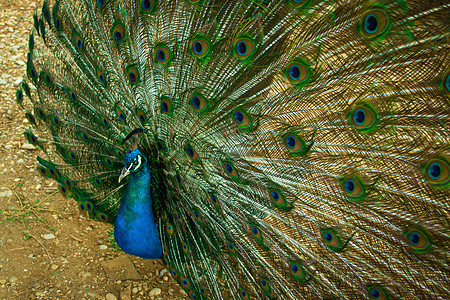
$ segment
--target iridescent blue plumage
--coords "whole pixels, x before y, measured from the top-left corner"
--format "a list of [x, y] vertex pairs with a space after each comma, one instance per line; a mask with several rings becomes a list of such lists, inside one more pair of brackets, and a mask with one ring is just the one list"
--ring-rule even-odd
[[[28, 83], [24, 82], [15, 95], [33, 128], [24, 133], [29, 142], [43, 149], [46, 160], [39, 159], [38, 173], [58, 181], [61, 194], [76, 200], [80, 210], [95, 219], [115, 225], [115, 239], [125, 252], [147, 258], [161, 258], [171, 275], [191, 299], [429, 299], [449, 298], [448, 276], [450, 184], [450, 29], [448, 0], [355, 0], [323, 1], [301, 0], [97, 0], [44, 0], [54, 3], [51, 17], [46, 12], [51, 5], [46, 3], [30, 37], [27, 65]], [[128, 174], [128, 183], [116, 182]]]
[[150, 171], [147, 159], [142, 154], [139, 150], [135, 150], [127, 152], [124, 158], [125, 170], [129, 172], [129, 178], [125, 193], [122, 199], [115, 223], [114, 235], [119, 246], [127, 253], [144, 258], [151, 259], [156, 259], [160, 258], [162, 253], [161, 242], [159, 238], [158, 229], [153, 216], [151, 191], [150, 187], [151, 179]]

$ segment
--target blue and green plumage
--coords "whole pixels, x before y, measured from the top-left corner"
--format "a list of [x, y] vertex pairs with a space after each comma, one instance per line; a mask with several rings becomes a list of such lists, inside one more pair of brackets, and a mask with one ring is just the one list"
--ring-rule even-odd
[[[38, 159], [38, 173], [58, 181], [62, 195], [75, 199], [80, 210], [92, 218], [115, 225], [116, 239], [124, 251], [143, 257], [162, 258], [169, 271], [190, 297], [213, 299], [295, 299], [344, 298], [384, 299], [443, 298], [449, 294], [448, 278], [450, 180], [449, 123], [449, 4], [444, 1], [385, 0], [381, 1], [213, 1], [186, 1], [59, 0], [46, 2], [30, 36], [27, 76], [15, 96], [31, 125], [24, 136], [44, 152]], [[118, 183], [123, 166], [132, 172]], [[133, 163], [140, 157], [141, 164], [134, 174]]]
[[[153, 202], [151, 192], [151, 174], [147, 160], [138, 150], [134, 150], [127, 153], [124, 158], [124, 162], [125, 168], [130, 168], [130, 177], [124, 194], [122, 198], [115, 223], [114, 237], [118, 244], [125, 252], [141, 257], [149, 259], [156, 259], [161, 258], [162, 252], [156, 220], [154, 218], [152, 207]], [[139, 162], [135, 167], [134, 162]]]

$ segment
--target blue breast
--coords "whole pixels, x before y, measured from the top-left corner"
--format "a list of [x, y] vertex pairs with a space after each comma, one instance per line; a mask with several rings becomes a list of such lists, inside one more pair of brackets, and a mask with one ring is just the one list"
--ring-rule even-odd
[[162, 249], [157, 227], [153, 216], [152, 205], [152, 201], [150, 189], [150, 181], [151, 179], [148, 164], [136, 173], [131, 173], [125, 193], [122, 199], [116, 220], [114, 233], [116, 241], [123, 251], [129, 254], [148, 259], [159, 259], [162, 255]]

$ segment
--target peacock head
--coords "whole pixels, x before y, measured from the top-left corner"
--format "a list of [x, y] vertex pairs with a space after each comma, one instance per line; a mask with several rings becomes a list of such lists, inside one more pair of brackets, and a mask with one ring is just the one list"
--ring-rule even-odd
[[124, 168], [123, 168], [118, 180], [120, 183], [120, 181], [131, 173], [135, 173], [139, 171], [147, 164], [147, 160], [145, 156], [137, 149], [135, 150], [129, 151], [125, 154], [124, 159]]

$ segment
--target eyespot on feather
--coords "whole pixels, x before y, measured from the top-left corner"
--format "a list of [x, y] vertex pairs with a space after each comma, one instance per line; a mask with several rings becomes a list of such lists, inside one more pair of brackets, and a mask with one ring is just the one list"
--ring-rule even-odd
[[270, 283], [267, 279], [260, 275], [259, 276], [259, 284], [264, 294], [272, 298], [272, 291]]
[[190, 290], [191, 286], [191, 284], [189, 280], [185, 277], [184, 276], [180, 276], [180, 283], [181, 287], [185, 290]]
[[365, 198], [366, 194], [365, 187], [363, 183], [358, 178], [354, 177], [344, 177], [344, 178], [340, 180], [341, 186], [343, 190], [343, 191], [347, 196], [353, 200], [362, 200]]
[[102, 162], [102, 165], [109, 169], [112, 169], [114, 166], [114, 164], [112, 160], [108, 157], [104, 157], [101, 162]]
[[101, 85], [103, 85], [105, 88], [107, 84], [106, 83], [106, 77], [101, 70], [97, 67], [96, 70], [97, 79], [100, 81]]
[[123, 23], [118, 22], [114, 24], [113, 23], [113, 27], [111, 30], [111, 35], [113, 40], [116, 45], [119, 45], [126, 41], [126, 34], [125, 27]]
[[80, 212], [81, 213], [85, 213], [87, 212], [86, 207], [84, 202], [77, 202], [78, 208]]
[[405, 234], [405, 239], [408, 246], [413, 250], [418, 253], [422, 253], [426, 252], [430, 250], [432, 245], [431, 239], [425, 231], [418, 228], [413, 228], [408, 230]]
[[263, 235], [261, 231], [257, 226], [253, 225], [250, 226], [250, 231], [255, 239], [260, 243], [264, 242], [263, 241]]
[[99, 9], [100, 8], [102, 10], [104, 9], [109, 2], [109, 0], [96, 0], [96, 3]]
[[44, 111], [39, 107], [35, 107], [34, 112], [34, 113], [39, 119], [44, 121], [47, 120], [47, 117]]
[[200, 60], [206, 60], [208, 57], [211, 51], [211, 42], [205, 37], [201, 36], [197, 36], [192, 39], [191, 38], [190, 46], [191, 52], [193, 56]]
[[243, 61], [249, 59], [255, 54], [256, 50], [256, 46], [255, 42], [252, 38], [248, 37], [240, 37], [234, 42], [233, 49], [233, 53], [239, 60]]
[[47, 170], [50, 177], [56, 180], [58, 180], [59, 176], [57, 172], [54, 167], [48, 167], [48, 169]]
[[321, 232], [322, 239], [325, 245], [330, 249], [334, 251], [338, 251], [341, 250], [341, 241], [339, 236], [335, 230], [333, 229], [322, 229]]
[[58, 189], [60, 193], [61, 193], [63, 197], [68, 198], [69, 194], [69, 192], [65, 186], [61, 184], [59, 184]]
[[173, 100], [165, 96], [162, 96], [160, 102], [160, 109], [161, 113], [162, 113], [169, 116], [173, 116], [174, 106]]
[[206, 113], [209, 109], [210, 108], [209, 101], [205, 96], [198, 92], [195, 92], [191, 95], [190, 100], [190, 104], [193, 109], [200, 115], [202, 115]]
[[72, 150], [68, 150], [67, 153], [66, 157], [70, 164], [71, 163], [73, 165], [77, 163], [78, 162], [78, 158], [77, 154], [73, 151]]
[[114, 109], [116, 112], [117, 117], [120, 122], [125, 123], [126, 121], [126, 116], [124, 110], [119, 106], [121, 105], [116, 104], [114, 108]]
[[46, 178], [49, 177], [48, 171], [45, 167], [41, 166], [38, 166], [37, 169], [38, 173], [42, 176]]
[[193, 290], [189, 290], [191, 291], [187, 291], [189, 292], [187, 293], [189, 297], [189, 299], [196, 300], [200, 299], [198, 295], [197, 297], [197, 295]]
[[360, 26], [360, 31], [363, 36], [370, 39], [373, 38], [378, 37], [389, 31], [390, 25], [390, 21], [389, 16], [385, 9], [380, 7], [376, 7], [366, 11], [361, 17]]
[[245, 300], [250, 300], [250, 297], [247, 291], [241, 287], [239, 290], [239, 293], [240, 299]]
[[91, 139], [89, 135], [83, 131], [80, 130], [76, 132], [76, 134], [81, 140], [87, 144], [91, 141]]
[[227, 249], [229, 254], [233, 256], [236, 256], [237, 254], [236, 249], [234, 243], [230, 242], [232, 241], [227, 241]]
[[279, 189], [275, 188], [269, 188], [268, 190], [269, 198], [272, 202], [275, 207], [279, 209], [286, 210], [291, 208], [291, 206], [289, 202], [286, 199], [284, 195]]
[[425, 165], [423, 169], [423, 173], [426, 180], [433, 185], [437, 187], [446, 187], [450, 185], [450, 163], [446, 158], [442, 157], [437, 157], [428, 161]]
[[27, 119], [31, 124], [36, 126], [35, 118], [34, 117], [31, 113], [27, 112], [26, 111], [25, 116]]
[[51, 77], [48, 73], [44, 72], [42, 72], [40, 73], [40, 77], [41, 83], [42, 81], [45, 85], [49, 86], [53, 85], [53, 81]]
[[368, 286], [368, 293], [369, 299], [374, 300], [386, 300], [390, 298], [385, 290], [385, 289], [380, 286]]
[[221, 212], [221, 206], [216, 194], [212, 193], [209, 193], [208, 196], [209, 196], [208, 199], [211, 204], [220, 212]]
[[289, 267], [290, 273], [293, 278], [298, 281], [303, 282], [307, 281], [307, 274], [304, 268], [300, 262], [296, 261], [290, 261], [289, 263]]
[[157, 63], [164, 65], [168, 65], [172, 62], [173, 58], [173, 54], [169, 47], [167, 45], [163, 44], [158, 44], [157, 46], [156, 44], [155, 55], [155, 59]]
[[71, 180], [67, 178], [65, 178], [62, 183], [67, 189], [69, 191], [73, 191], [74, 187], [74, 186]]
[[285, 75], [291, 84], [295, 85], [300, 87], [308, 83], [311, 77], [311, 70], [309, 64], [305, 61], [303, 59], [297, 58], [288, 64], [285, 70]]
[[77, 31], [73, 31], [72, 35], [72, 39], [74, 46], [77, 51], [82, 51], [84, 45], [83, 40]]
[[157, 5], [157, 0], [140, 0], [139, 7], [141, 12], [145, 14], [152, 14], [156, 11]]
[[136, 110], [136, 113], [141, 123], [141, 124], [145, 124], [147, 121], [147, 117], [145, 111], [141, 109], [137, 109], [139, 110]]
[[156, 139], [156, 143], [158, 150], [159, 151], [163, 152], [163, 153], [167, 151], [167, 148], [165, 144], [162, 140], [158, 139]]
[[49, 117], [48, 115], [49, 121], [50, 121], [52, 126], [56, 128], [59, 128], [61, 126], [61, 122], [60, 118], [56, 115], [50, 115]]
[[98, 220], [104, 223], [109, 223], [109, 216], [106, 214], [102, 212], [98, 212], [97, 217]]
[[376, 128], [376, 126], [378, 123], [378, 118], [376, 112], [371, 106], [363, 104], [365, 105], [358, 105], [354, 107], [349, 116], [350, 122], [354, 126], [356, 130], [363, 132], [367, 132], [371, 131]]
[[27, 57], [27, 74], [28, 76], [32, 81], [36, 83], [37, 79], [38, 79], [38, 75], [37, 71], [34, 66], [32, 62], [32, 57], [30, 53], [29, 53]]
[[239, 175], [236, 169], [232, 163], [230, 162], [224, 162], [223, 165], [224, 170], [227, 175], [228, 175], [230, 179], [236, 180], [239, 179]]
[[128, 80], [128, 81], [131, 85], [135, 85], [140, 82], [140, 74], [137, 66], [129, 66], [128, 68], [127, 66], [126, 72]]
[[110, 124], [107, 118], [103, 116], [100, 116], [101, 123], [105, 128], [109, 128], [110, 126]]
[[123, 151], [119, 149], [115, 149], [114, 151], [117, 156], [119, 159], [123, 159], [124, 157], [124, 153]]
[[101, 178], [97, 177], [93, 177], [95, 178], [92, 178], [92, 184], [95, 186], [93, 187], [102, 188], [103, 186], [103, 184]]
[[189, 255], [189, 247], [187, 243], [183, 242], [182, 243], [182, 249], [185, 255]]
[[194, 218], [197, 222], [202, 223], [202, 219], [198, 210], [196, 209], [194, 209], [192, 210]]
[[193, 162], [198, 163], [199, 161], [199, 157], [197, 153], [194, 149], [189, 143], [185, 148], [185, 151], [188, 156], [189, 157], [190, 157]]
[[244, 132], [253, 130], [253, 120], [251, 116], [242, 108], [238, 108], [232, 111], [232, 119], [235, 125], [237, 126], [240, 131]]
[[84, 203], [85, 207], [88, 212], [92, 212], [94, 208], [93, 207], [92, 203], [88, 201], [85, 201]]
[[162, 247], [162, 252], [164, 256], [167, 256], [168, 254], [168, 250], [167, 246], [163, 244]]
[[165, 227], [166, 231], [166, 233], [170, 236], [172, 236], [174, 233], [174, 229], [172, 224], [170, 223], [166, 223]]
[[20, 106], [22, 106], [23, 100], [23, 93], [22, 89], [17, 89], [16, 92], [16, 103]]
[[62, 31], [63, 27], [62, 21], [58, 15], [58, 13], [59, 5], [54, 5], [53, 8], [53, 13], [52, 11], [53, 19], [53, 24], [56, 30], [60, 32]]
[[303, 155], [307, 153], [309, 151], [310, 147], [308, 147], [304, 141], [298, 134], [294, 133], [288, 133], [283, 136], [283, 139], [284, 145], [289, 152], [292, 156]]

